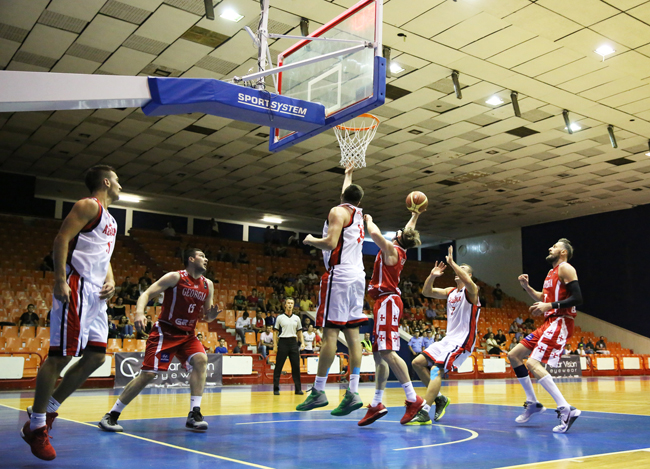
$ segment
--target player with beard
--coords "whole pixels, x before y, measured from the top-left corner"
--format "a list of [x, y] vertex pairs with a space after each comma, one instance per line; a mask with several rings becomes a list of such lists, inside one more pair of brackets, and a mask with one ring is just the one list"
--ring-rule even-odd
[[[562, 238], [549, 249], [549, 254], [546, 259], [553, 267], [548, 273], [544, 283], [542, 293], [530, 287], [528, 275], [524, 273], [517, 278], [524, 289], [536, 302], [529, 309], [533, 316], [544, 314], [546, 320], [538, 329], [524, 338], [508, 355], [511, 364], [526, 394], [525, 412], [516, 418], [516, 423], [526, 423], [533, 415], [546, 411], [545, 407], [537, 400], [528, 371], [532, 373], [545, 390], [553, 397], [557, 405], [556, 411], [561, 423], [552, 429], [557, 433], [566, 433], [582, 412], [569, 405], [543, 364], [547, 364], [552, 367], [557, 367], [566, 343], [573, 334], [577, 306], [582, 304], [582, 296], [575, 268], [568, 263], [574, 253], [569, 239]], [[529, 356], [526, 366], [522, 360]]]
[[155, 379], [157, 373], [168, 370], [173, 357], [177, 356], [182, 365], [190, 374], [190, 410], [185, 427], [195, 430], [207, 430], [208, 426], [200, 411], [201, 400], [206, 379], [208, 361], [205, 349], [195, 334], [196, 323], [201, 319], [208, 322], [213, 321], [221, 311], [213, 303], [214, 288], [213, 282], [203, 276], [207, 268], [208, 260], [201, 250], [191, 248], [184, 251], [186, 270], [167, 273], [142, 293], [137, 302], [135, 324], [137, 330], [143, 330], [145, 323], [145, 308], [151, 298], [155, 298], [164, 291], [164, 298], [161, 313], [147, 340], [145, 355], [141, 371], [125, 388], [109, 413], [105, 414], [98, 425], [100, 429], [110, 432], [122, 432], [124, 428], [116, 422], [124, 408], [149, 384]]

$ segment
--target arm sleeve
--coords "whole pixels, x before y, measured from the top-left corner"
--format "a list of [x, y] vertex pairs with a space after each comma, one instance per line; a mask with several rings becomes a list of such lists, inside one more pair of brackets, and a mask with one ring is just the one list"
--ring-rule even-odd
[[577, 279], [573, 281], [568, 283], [567, 282], [566, 287], [569, 293], [569, 297], [563, 300], [551, 303], [554, 309], [567, 308], [581, 305], [583, 301], [581, 290]]

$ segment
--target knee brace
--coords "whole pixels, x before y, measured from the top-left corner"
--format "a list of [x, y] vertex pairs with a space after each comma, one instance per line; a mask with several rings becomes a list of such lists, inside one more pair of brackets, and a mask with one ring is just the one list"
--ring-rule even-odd
[[430, 371], [430, 379], [433, 380], [438, 377], [439, 373], [440, 375], [440, 369], [437, 367], [439, 366], [433, 365]]

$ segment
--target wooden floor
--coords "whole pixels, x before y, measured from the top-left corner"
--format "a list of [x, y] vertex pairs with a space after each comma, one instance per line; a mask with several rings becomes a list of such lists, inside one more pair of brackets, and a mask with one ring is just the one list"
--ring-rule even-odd
[[[269, 425], [279, 422], [296, 422], [298, 443], [318, 445], [317, 433], [331, 430], [327, 437], [329, 444], [341, 436], [338, 446], [345, 451], [345, 444], [355, 432], [365, 439], [364, 429], [371, 428], [377, 433], [368, 444], [378, 439], [385, 445], [395, 440], [396, 450], [422, 448], [413, 463], [406, 466], [404, 456], [415, 457], [413, 450], [403, 452], [399, 463], [388, 453], [377, 456], [369, 466], [400, 467], [429, 467], [421, 461], [443, 461], [447, 467], [488, 467], [573, 468], [586, 463], [592, 468], [650, 468], [650, 417], [650, 385], [650, 377], [628, 377], [624, 378], [592, 378], [558, 383], [569, 403], [585, 412], [566, 435], [556, 435], [551, 431], [556, 422], [553, 401], [539, 385], [534, 385], [538, 397], [550, 410], [538, 417], [534, 425], [518, 426], [514, 421], [526, 397], [517, 380], [453, 381], [443, 387], [443, 392], [452, 402], [438, 429], [447, 431], [437, 435], [431, 427], [403, 427], [397, 423], [403, 412], [404, 394], [400, 386], [386, 389], [384, 403], [389, 409], [388, 416], [369, 427], [359, 428], [355, 422], [365, 414], [362, 409], [338, 421], [327, 412], [297, 413], [294, 408], [305, 396], [297, 396], [288, 388], [275, 397], [269, 387], [226, 387], [210, 390], [203, 396], [202, 411], [212, 427], [208, 433], [216, 439], [211, 446], [193, 448], [200, 437], [187, 438], [187, 432], [179, 433], [189, 410], [189, 393], [185, 389], [147, 390], [126, 408], [120, 419], [126, 431], [143, 441], [161, 441], [160, 435], [152, 437], [151, 431], [167, 428], [164, 439], [175, 433], [181, 440], [160, 444], [231, 462], [235, 468], [242, 464], [260, 467], [292, 467], [282, 456], [286, 450], [276, 438], [268, 441], [270, 456], [259, 460], [246, 451], [238, 456], [235, 447], [218, 447], [223, 438], [223, 426], [248, 425], [249, 442], [255, 441], [256, 428], [269, 438]], [[60, 409], [60, 422], [94, 425], [111, 407], [120, 391], [90, 390], [77, 392]], [[32, 404], [32, 392], [0, 393], [0, 433], [5, 441], [17, 443], [16, 451], [28, 449], [20, 439], [16, 431], [26, 419], [26, 413], [16, 411]], [[345, 457], [339, 454], [321, 455], [322, 468], [355, 462], [352, 448]], [[318, 411], [334, 409], [343, 395], [345, 389], [332, 385], [326, 390], [330, 405]], [[362, 384], [359, 393], [365, 403], [369, 403], [375, 390], [372, 383]], [[66, 444], [61, 423], [53, 431], [55, 448]], [[27, 452], [19, 467], [30, 467], [37, 461]], [[471, 451], [484, 455], [476, 462], [466, 459]], [[305, 454], [292, 462], [309, 468]], [[101, 439], [112, 434], [85, 430]], [[64, 453], [55, 461], [64, 464]], [[425, 390], [419, 386], [416, 390], [422, 396]], [[287, 424], [281, 430], [291, 433]]]

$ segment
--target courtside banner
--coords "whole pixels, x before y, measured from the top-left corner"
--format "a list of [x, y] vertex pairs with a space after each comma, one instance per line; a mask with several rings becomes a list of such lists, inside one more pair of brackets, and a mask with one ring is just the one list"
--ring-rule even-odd
[[570, 355], [568, 356], [562, 356], [559, 361], [558, 366], [555, 368], [546, 365], [546, 370], [555, 378], [562, 378], [566, 377], [571, 378], [582, 378], [582, 372], [580, 360], [580, 356], [576, 355]]
[[[139, 375], [144, 357], [144, 353], [115, 353], [115, 379], [114, 388], [123, 388], [134, 378]], [[160, 371], [149, 387], [189, 387], [189, 377], [190, 373], [182, 367], [178, 360], [175, 356], [167, 371]], [[222, 354], [207, 354], [208, 358], [206, 386], [210, 387], [222, 385]]]
[[194, 113], [198, 112], [261, 125], [301, 132], [309, 132], [323, 126], [325, 122], [325, 110], [324, 105], [280, 95], [214, 79], [182, 78], [160, 78], [148, 77], [148, 83], [152, 100], [141, 108], [147, 116]]

